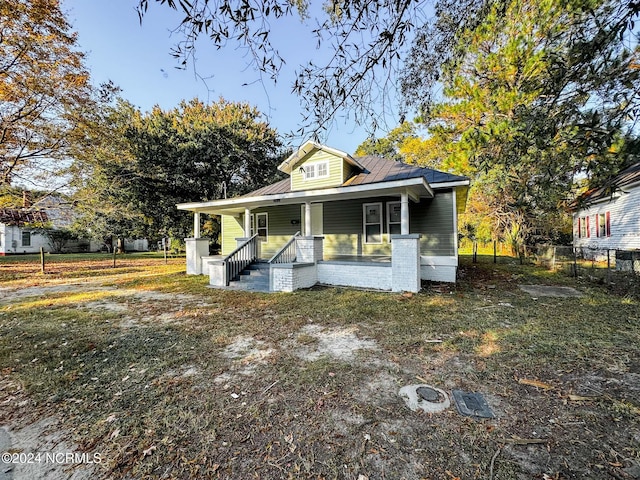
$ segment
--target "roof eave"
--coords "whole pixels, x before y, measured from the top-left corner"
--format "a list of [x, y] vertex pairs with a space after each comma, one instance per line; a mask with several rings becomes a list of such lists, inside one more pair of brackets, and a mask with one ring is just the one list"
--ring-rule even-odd
[[594, 193], [581, 199], [575, 201], [569, 205], [568, 210], [571, 212], [577, 212], [597, 204], [608, 202], [619, 197], [621, 193], [630, 193], [624, 190], [640, 187], [640, 181], [635, 181], [625, 185], [616, 186], [616, 190], [612, 194], [602, 195]]
[[312, 141], [307, 141], [295, 152], [280, 164], [277, 168], [284, 173], [291, 174], [291, 172], [299, 161], [314, 150], [321, 150], [339, 157], [351, 164], [351, 165], [364, 171], [364, 167], [351, 156], [347, 153]]
[[[207, 213], [212, 213], [235, 210], [240, 211], [241, 209], [276, 204], [286, 204], [318, 201], [339, 195], [344, 199], [366, 197], [369, 192], [385, 195], [392, 194], [404, 188], [411, 190], [413, 199], [421, 197], [434, 197], [434, 189], [423, 176], [416, 178], [353, 186], [338, 187], [315, 190], [304, 190], [279, 194], [263, 195], [255, 197], [246, 196], [229, 199], [201, 202], [183, 203], [176, 205], [179, 210]], [[447, 188], [453, 182], [449, 182], [445, 187], [435, 183], [434, 187], [441, 188]]]
[[433, 189], [440, 189], [456, 187], [461, 186], [469, 186], [470, 182], [469, 178], [464, 180], [459, 180], [447, 182], [434, 183], [430, 184]]

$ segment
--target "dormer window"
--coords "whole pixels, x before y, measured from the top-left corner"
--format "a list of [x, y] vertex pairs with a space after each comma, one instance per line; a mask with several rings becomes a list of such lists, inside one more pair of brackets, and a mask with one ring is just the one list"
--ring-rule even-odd
[[329, 176], [329, 166], [327, 161], [310, 164], [307, 164], [301, 167], [302, 173], [305, 180], [311, 180], [319, 178], [324, 178]]

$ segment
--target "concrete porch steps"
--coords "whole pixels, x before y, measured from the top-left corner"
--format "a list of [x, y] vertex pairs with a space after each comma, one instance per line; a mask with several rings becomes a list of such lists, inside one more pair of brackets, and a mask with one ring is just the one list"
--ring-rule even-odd
[[263, 292], [269, 292], [269, 264], [265, 262], [257, 262], [250, 265], [242, 271], [236, 279], [232, 280], [227, 288], [237, 290], [241, 290]]

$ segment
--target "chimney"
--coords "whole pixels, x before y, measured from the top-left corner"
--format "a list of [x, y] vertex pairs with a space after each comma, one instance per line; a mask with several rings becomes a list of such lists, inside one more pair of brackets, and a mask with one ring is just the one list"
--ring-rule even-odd
[[25, 190], [23, 190], [23, 208], [25, 208], [26, 209], [31, 207], [32, 205], [31, 197], [29, 192]]

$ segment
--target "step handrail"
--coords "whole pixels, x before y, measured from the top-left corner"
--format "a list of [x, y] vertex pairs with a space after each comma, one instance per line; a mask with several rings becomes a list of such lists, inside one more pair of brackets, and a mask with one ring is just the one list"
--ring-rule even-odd
[[257, 240], [258, 234], [256, 233], [240, 245], [223, 259], [226, 271], [226, 285], [228, 286], [230, 282], [234, 278], [249, 265], [257, 259]]
[[270, 264], [289, 263], [293, 263], [296, 259], [296, 254], [295, 243], [296, 239], [300, 236], [300, 230], [294, 234], [280, 250], [274, 254], [268, 262]]

